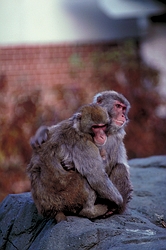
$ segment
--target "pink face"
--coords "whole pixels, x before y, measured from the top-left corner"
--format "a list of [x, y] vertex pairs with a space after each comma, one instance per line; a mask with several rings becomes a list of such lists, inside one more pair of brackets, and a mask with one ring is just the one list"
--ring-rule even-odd
[[93, 133], [94, 131], [95, 136], [93, 137], [94, 141], [97, 146], [102, 146], [106, 143], [107, 139], [107, 137], [105, 133], [107, 127], [105, 126], [107, 125], [101, 124], [97, 124], [99, 125], [94, 125], [92, 128]]
[[114, 106], [114, 115], [112, 119], [112, 122], [116, 125], [120, 127], [124, 125], [126, 122], [127, 121], [126, 116], [126, 105], [125, 105], [122, 103], [118, 101], [115, 101]]

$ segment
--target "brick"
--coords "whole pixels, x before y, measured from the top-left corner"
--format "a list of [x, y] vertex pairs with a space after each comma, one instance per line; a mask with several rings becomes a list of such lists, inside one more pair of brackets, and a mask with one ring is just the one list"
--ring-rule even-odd
[[[94, 53], [98, 53], [98, 52], [108, 48], [109, 44], [106, 43], [102, 44], [67, 44], [38, 45], [14, 46], [0, 46], [0, 74], [3, 73], [6, 75], [8, 84], [8, 93], [11, 93], [17, 89], [21, 89], [26, 85], [27, 91], [31, 91], [40, 88], [44, 96], [53, 86], [61, 84], [67, 86], [85, 86], [86, 83], [90, 88], [90, 79], [93, 73], [93, 64], [92, 60]], [[78, 54], [80, 58], [81, 67], [75, 65], [71, 65], [70, 59], [74, 54]]]

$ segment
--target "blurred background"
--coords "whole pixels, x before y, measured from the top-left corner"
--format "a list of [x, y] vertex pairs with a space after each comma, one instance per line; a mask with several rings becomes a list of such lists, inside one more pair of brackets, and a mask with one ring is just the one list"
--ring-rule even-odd
[[132, 107], [129, 113], [130, 122], [127, 128], [125, 143], [129, 159], [154, 155], [166, 154], [166, 26], [166, 6], [163, 1], [141, 0], [42, 0], [0, 0], [0, 128], [0, 201], [9, 193], [18, 193], [30, 190], [30, 186], [26, 173], [26, 167], [30, 160], [32, 151], [29, 142], [30, 138], [41, 125], [51, 125], [71, 116], [80, 106], [91, 102], [94, 95], [100, 91], [113, 90], [120, 92], [130, 101]]

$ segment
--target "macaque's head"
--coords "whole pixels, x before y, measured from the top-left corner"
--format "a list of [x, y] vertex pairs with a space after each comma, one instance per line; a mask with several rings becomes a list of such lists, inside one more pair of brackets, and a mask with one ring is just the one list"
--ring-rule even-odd
[[113, 127], [113, 129], [120, 130], [118, 129], [124, 128], [128, 121], [128, 112], [130, 108], [130, 104], [126, 98], [121, 94], [118, 93], [114, 91], [105, 91], [98, 94], [94, 97], [93, 103], [95, 103], [107, 109], [108, 114], [112, 121], [111, 127]]
[[90, 134], [93, 138], [94, 141], [97, 146], [101, 146], [105, 144], [107, 140], [107, 132], [109, 128], [110, 124], [110, 119], [108, 115], [108, 114], [104, 108], [99, 106], [100, 105], [93, 104], [89, 104], [91, 105], [86, 105], [81, 108], [78, 113], [75, 114], [75, 117], [77, 121], [77, 126], [76, 126], [79, 131], [86, 134]]

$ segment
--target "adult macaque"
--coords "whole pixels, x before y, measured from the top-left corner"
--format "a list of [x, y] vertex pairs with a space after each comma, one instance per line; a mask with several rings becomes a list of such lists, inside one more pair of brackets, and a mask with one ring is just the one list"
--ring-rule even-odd
[[[114, 91], [105, 91], [100, 93], [95, 96], [93, 102], [103, 107], [107, 110], [108, 114], [112, 121], [108, 134], [107, 142], [106, 142], [105, 146], [99, 146], [101, 156], [103, 160], [105, 170], [109, 177], [112, 183], [113, 187], [116, 187], [120, 193], [123, 199], [123, 203], [121, 205], [117, 205], [115, 202], [110, 206], [109, 204], [109, 210], [114, 211], [118, 213], [122, 213], [126, 208], [126, 206], [130, 199], [131, 199], [132, 187], [130, 180], [129, 168], [127, 160], [126, 151], [123, 141], [125, 134], [124, 128], [128, 121], [128, 112], [130, 108], [130, 105], [127, 99], [122, 95]], [[40, 147], [43, 142], [47, 141], [49, 135], [49, 131], [55, 127], [53, 126], [51, 127], [47, 127], [41, 128], [31, 140], [31, 145], [34, 149]], [[97, 176], [93, 175], [96, 181]], [[98, 202], [106, 202], [101, 200]], [[64, 169], [66, 164], [63, 164]]]
[[89, 218], [94, 218], [102, 215], [107, 212], [107, 206], [100, 204], [94, 205], [96, 198], [96, 192], [100, 198], [103, 198], [113, 203], [118, 207], [121, 207], [123, 203], [123, 198], [116, 187], [109, 178], [105, 171], [105, 168], [98, 146], [102, 147], [107, 142], [107, 133], [109, 130], [110, 120], [106, 111], [101, 106], [92, 103], [81, 108], [79, 113], [77, 113], [69, 119], [64, 121], [49, 129], [47, 141], [39, 147], [35, 149], [30, 163], [27, 170], [31, 181], [32, 189], [32, 195], [39, 212], [45, 216], [54, 218], [59, 221], [65, 218], [64, 214], [71, 212], [76, 213]]
[[107, 168], [108, 174], [117, 163], [124, 164], [128, 170], [129, 168], [127, 160], [126, 151], [123, 141], [125, 134], [126, 134], [124, 129], [128, 121], [128, 112], [130, 108], [130, 104], [126, 98], [122, 95], [114, 91], [105, 91], [98, 94], [94, 97], [93, 102], [105, 108], [106, 109], [111, 120], [111, 126], [109, 130], [108, 139], [107, 144], [106, 142], [105, 148], [108, 154], [108, 159], [107, 157], [108, 163], [108, 170]]
[[130, 108], [130, 104], [126, 98], [121, 94], [114, 91], [106, 91], [99, 93], [94, 97], [93, 102], [107, 109], [108, 114], [112, 121], [110, 127], [107, 141], [104, 147], [106, 151], [107, 158], [105, 164], [105, 169], [111, 180], [115, 185], [117, 187], [123, 198], [123, 205], [118, 207], [117, 212], [121, 213], [125, 211], [127, 204], [131, 198], [132, 188], [130, 178], [129, 167], [127, 159], [126, 150], [123, 141], [125, 134], [126, 134], [124, 129], [128, 121], [128, 113]]

